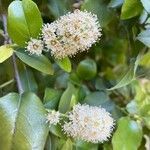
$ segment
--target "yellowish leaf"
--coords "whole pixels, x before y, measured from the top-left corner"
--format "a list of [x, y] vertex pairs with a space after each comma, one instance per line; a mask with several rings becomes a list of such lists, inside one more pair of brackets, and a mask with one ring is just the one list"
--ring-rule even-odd
[[4, 45], [0, 47], [0, 63], [2, 63], [3, 62], [11, 56], [12, 56], [13, 52], [13, 49], [8, 45]]

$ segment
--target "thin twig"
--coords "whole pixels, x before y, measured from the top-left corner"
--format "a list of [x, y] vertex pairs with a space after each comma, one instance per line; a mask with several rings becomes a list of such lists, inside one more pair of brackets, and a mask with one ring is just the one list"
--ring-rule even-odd
[[5, 38], [4, 44], [9, 44], [10, 40], [9, 42], [9, 39], [7, 31], [7, 20], [6, 15], [2, 14], [2, 19], [4, 30], [4, 40]]
[[4, 88], [5, 87], [14, 82], [14, 79], [12, 79], [6, 82], [1, 85], [0, 84], [0, 89]]
[[14, 53], [12, 57], [14, 69], [16, 81], [17, 81], [18, 90], [21, 95], [23, 92], [23, 90], [20, 78], [17, 65], [16, 61], [16, 57]]
[[[19, 93], [20, 94], [24, 93], [23, 92], [23, 90], [21, 82], [19, 75], [18, 68], [17, 66], [15, 54], [14, 53], [12, 57], [14, 69], [15, 77], [16, 80]], [[8, 35], [7, 28], [7, 18], [5, 14], [2, 14], [2, 20], [4, 28], [4, 34], [7, 35]], [[9, 36], [5, 36], [5, 38], [4, 36], [5, 40], [4, 44], [11, 44], [11, 40], [10, 40]]]

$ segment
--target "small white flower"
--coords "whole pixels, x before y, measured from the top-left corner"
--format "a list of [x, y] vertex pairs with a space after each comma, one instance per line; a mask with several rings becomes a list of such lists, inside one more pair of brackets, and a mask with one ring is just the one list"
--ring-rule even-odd
[[49, 124], [50, 125], [57, 125], [59, 123], [61, 114], [57, 111], [53, 110], [49, 112], [48, 111], [47, 117], [47, 121]]
[[44, 45], [43, 47], [43, 43], [42, 40], [36, 39], [31, 38], [29, 42], [27, 42], [27, 44], [26, 51], [27, 51], [32, 55], [33, 54], [40, 55], [42, 52]]
[[61, 59], [67, 56], [74, 56], [76, 53], [88, 50], [101, 36], [101, 29], [98, 20], [97, 16], [88, 12], [85, 11], [75, 10], [74, 13], [69, 13], [63, 16], [59, 19], [54, 22], [50, 24], [45, 24], [43, 27], [42, 31], [43, 39], [45, 43], [47, 48], [50, 49], [53, 56], [58, 59]]
[[73, 107], [73, 111], [69, 113], [69, 122], [65, 122], [64, 126], [63, 124], [63, 129], [65, 133], [69, 136], [87, 141], [88, 142], [96, 143], [101, 142], [107, 141], [110, 136], [114, 126], [114, 121], [110, 114], [103, 108], [95, 106], [90, 106], [85, 104], [85, 105], [78, 104]]

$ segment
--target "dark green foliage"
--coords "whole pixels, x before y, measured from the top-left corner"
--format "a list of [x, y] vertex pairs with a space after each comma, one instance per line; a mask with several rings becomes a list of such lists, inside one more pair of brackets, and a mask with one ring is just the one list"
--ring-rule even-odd
[[[144, 150], [149, 143], [150, 139], [150, 49], [150, 20], [149, 16], [150, 12], [150, 4], [149, 0], [86, 0], [82, 1], [78, 0], [26, 0], [20, 1], [0, 0], [0, 14], [5, 16], [8, 9], [8, 35], [13, 42], [6, 46], [3, 42], [8, 38], [3, 34], [4, 28], [3, 23], [3, 19], [0, 20], [0, 43], [2, 43], [0, 49], [0, 143], [0, 150], [29, 150], [33, 149], [38, 150], [97, 150], [101, 149], [106, 150]], [[41, 32], [42, 22], [46, 23], [51, 22], [70, 11], [72, 11], [77, 7], [82, 10], [86, 10], [91, 12], [97, 14], [100, 23], [102, 28], [102, 36], [99, 42], [92, 46], [87, 53], [85, 52], [78, 54], [73, 58], [66, 57], [62, 60], [55, 60], [49, 53], [44, 51], [42, 55], [38, 56], [34, 55], [29, 55], [25, 50], [26, 43], [32, 37], [37, 38]], [[77, 103], [99, 106], [100, 105], [110, 112], [116, 123], [114, 131], [108, 142], [95, 144], [69, 138], [64, 135], [59, 125], [49, 127], [49, 135], [46, 120], [46, 109], [55, 109], [65, 114]], [[22, 87], [24, 94], [12, 93], [13, 92], [18, 92], [18, 87], [16, 77], [12, 63], [12, 55], [16, 55], [16, 62], [18, 69]]]

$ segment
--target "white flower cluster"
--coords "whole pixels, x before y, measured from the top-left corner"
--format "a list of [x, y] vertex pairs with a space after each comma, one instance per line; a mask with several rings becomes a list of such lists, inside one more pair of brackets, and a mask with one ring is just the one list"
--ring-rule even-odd
[[57, 125], [59, 123], [61, 114], [57, 111], [53, 110], [49, 112], [48, 111], [47, 119], [47, 123], [48, 121], [49, 125]]
[[[67, 56], [74, 56], [76, 53], [88, 50], [101, 36], [101, 28], [98, 22], [98, 19], [96, 15], [90, 13], [85, 11], [76, 10], [72, 13], [69, 13], [63, 16], [59, 19], [55, 21], [50, 24], [47, 24], [43, 25], [42, 33], [42, 37], [47, 49], [51, 50], [51, 54], [57, 59], [61, 59]], [[31, 50], [30, 46], [26, 48], [29, 52]]]
[[95, 143], [107, 141], [110, 136], [114, 126], [114, 121], [113, 119], [107, 111], [103, 108], [94, 106], [94, 107], [87, 105], [82, 105], [78, 104], [73, 107], [73, 111], [69, 114], [69, 122], [66, 122], [63, 127], [64, 132], [69, 136], [73, 137], [74, 138], [78, 138], [86, 141], [89, 142]]
[[29, 42], [27, 42], [27, 44], [26, 51], [27, 51], [32, 55], [33, 54], [40, 55], [41, 54], [44, 47], [43, 44], [42, 40], [35, 39], [31, 38]]
[[[95, 143], [107, 141], [108, 139], [111, 135], [111, 133], [114, 127], [114, 121], [110, 114], [103, 108], [95, 106], [91, 106], [84, 104], [85, 105], [78, 104], [74, 106], [72, 111], [68, 114], [68, 121], [63, 124], [62, 123], [62, 128], [65, 134], [76, 139], [81, 139], [85, 141]], [[47, 119], [50, 124], [57, 124], [60, 120], [60, 114], [61, 113], [57, 112], [59, 115], [56, 114], [56, 112], [52, 114], [48, 114]]]

